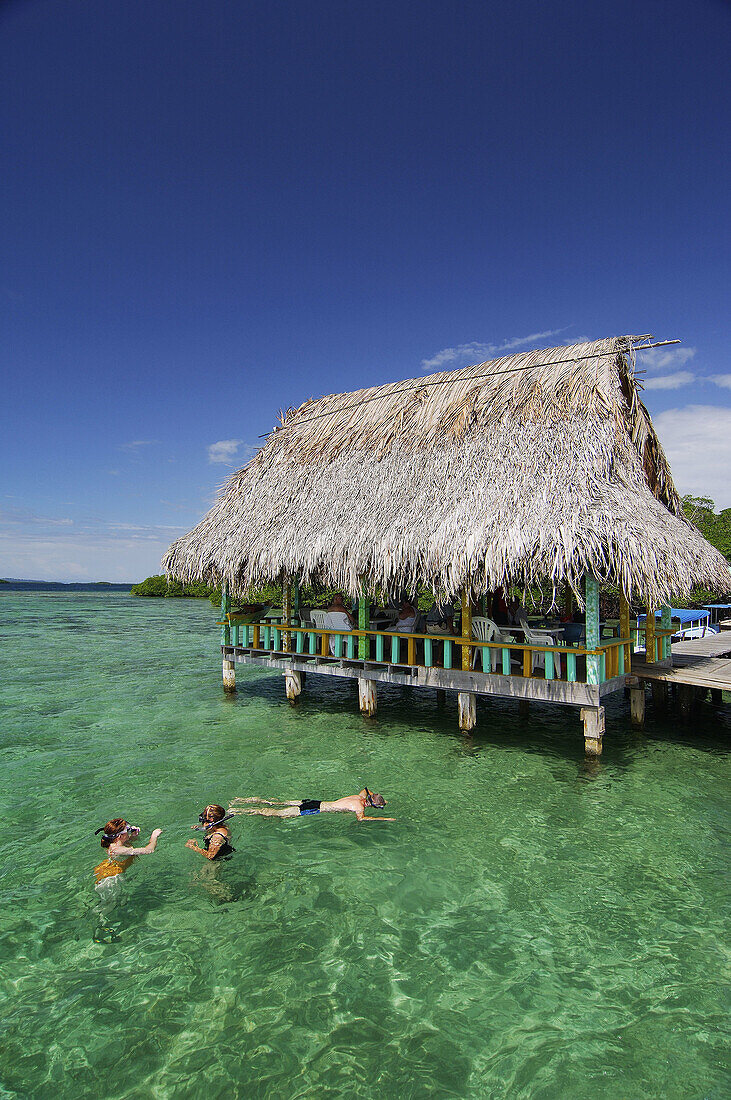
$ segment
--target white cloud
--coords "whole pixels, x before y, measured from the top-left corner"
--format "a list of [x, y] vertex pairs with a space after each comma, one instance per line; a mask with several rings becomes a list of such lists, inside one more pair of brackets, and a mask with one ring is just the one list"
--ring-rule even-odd
[[695, 376], [692, 372], [686, 371], [680, 371], [671, 374], [658, 377], [644, 379], [642, 384], [646, 390], [672, 390], [688, 384], [693, 381]]
[[234, 458], [243, 463], [253, 456], [255, 448], [240, 439], [230, 439], [216, 442], [208, 446], [208, 457], [209, 463], [231, 464]]
[[120, 449], [128, 452], [135, 453], [139, 451], [140, 449], [157, 444], [159, 440], [134, 440], [119, 445]]
[[461, 344], [451, 348], [445, 348], [438, 352], [432, 357], [421, 361], [421, 368], [425, 371], [435, 371], [441, 369], [445, 364], [468, 360], [472, 363], [482, 362], [501, 353], [554, 336], [565, 331], [565, 327], [554, 330], [549, 330], [522, 337], [515, 337], [505, 341], [501, 344], [474, 342]]
[[693, 347], [681, 347], [661, 348], [654, 349], [644, 352], [638, 353], [638, 358], [642, 365], [651, 371], [665, 370], [670, 367], [678, 367], [684, 365], [695, 357], [697, 349]]
[[[187, 528], [162, 525], [139, 525], [123, 523], [109, 523], [93, 520], [84, 521], [73, 529], [42, 529], [28, 516], [21, 524], [4, 514], [0, 518], [0, 575], [42, 580], [83, 581], [136, 581], [160, 572], [160, 559], [172, 541]], [[43, 517], [37, 517], [39, 523], [49, 524]]]
[[731, 507], [731, 407], [692, 405], [682, 408], [667, 410], [652, 419], [670, 463], [679, 492], [709, 497], [715, 501], [716, 510]]
[[235, 457], [239, 447], [244, 441], [240, 439], [229, 439], [216, 442], [208, 446], [208, 457], [209, 463], [226, 463]]
[[719, 386], [724, 388], [731, 389], [731, 372], [726, 374], [722, 374], [709, 376], [709, 380]]

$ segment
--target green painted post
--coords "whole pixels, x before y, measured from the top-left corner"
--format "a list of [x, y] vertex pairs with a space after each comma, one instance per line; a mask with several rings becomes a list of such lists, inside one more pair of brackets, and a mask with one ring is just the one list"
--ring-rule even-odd
[[391, 639], [391, 663], [398, 664], [400, 657], [400, 639], [397, 635], [393, 635]]
[[[590, 650], [598, 648], [600, 641], [599, 610], [599, 584], [595, 578], [588, 574], [585, 578], [586, 626], [586, 648]], [[601, 675], [600, 656], [587, 656], [586, 660], [587, 670], [587, 684], [599, 684]]]
[[546, 651], [545, 656], [545, 679], [550, 680], [554, 679], [554, 654], [550, 651]]
[[[661, 629], [664, 631], [671, 629], [671, 609], [670, 605], [662, 605], [661, 610]], [[662, 653], [663, 659], [671, 655], [671, 642], [670, 635], [663, 636]]]
[[225, 624], [221, 630], [221, 645], [230, 645], [231, 637], [230, 625], [227, 621], [227, 616], [231, 609], [231, 601], [229, 597], [228, 587], [225, 581], [222, 585], [221, 604], [221, 619]]
[[576, 654], [569, 652], [567, 655], [567, 678], [568, 682], [576, 682], [577, 678], [576, 661]]
[[432, 642], [431, 638], [425, 638], [424, 641], [425, 667], [432, 667], [433, 662], [432, 653]]
[[510, 650], [507, 648], [502, 648], [502, 674], [508, 676], [511, 674], [510, 656]]
[[447, 639], [444, 642], [444, 669], [452, 669], [452, 648], [453, 644], [451, 640]]
[[376, 661], [380, 663], [384, 663], [384, 638], [383, 634], [378, 634], [376, 637]]
[[[359, 597], [358, 610], [358, 630], [367, 632], [369, 627], [370, 609], [368, 597], [364, 594]], [[367, 636], [363, 635], [358, 638], [358, 658], [361, 660], [367, 660], [369, 655], [369, 640]]]

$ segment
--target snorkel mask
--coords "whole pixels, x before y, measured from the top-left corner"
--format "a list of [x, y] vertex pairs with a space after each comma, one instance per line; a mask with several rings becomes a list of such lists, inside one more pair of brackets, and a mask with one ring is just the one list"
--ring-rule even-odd
[[[366, 794], [366, 805], [375, 808], [382, 808], [386, 806], [386, 801], [383, 796], [378, 794], [374, 795], [370, 792], [368, 788], [364, 787]], [[374, 801], [374, 798], [381, 800], [378, 802]]]
[[135, 837], [139, 835], [141, 831], [140, 827], [125, 822], [123, 826], [115, 832], [111, 834], [107, 834], [104, 826], [96, 830], [94, 834], [96, 836], [100, 833], [104, 833], [104, 839], [111, 841], [126, 833], [133, 837]]
[[205, 810], [199, 815], [199, 819], [200, 824], [191, 827], [196, 830], [207, 830], [215, 826], [219, 826], [229, 819], [232, 815], [230, 813], [226, 813], [219, 819], [215, 821], [206, 821], [205, 818], [206, 811]]

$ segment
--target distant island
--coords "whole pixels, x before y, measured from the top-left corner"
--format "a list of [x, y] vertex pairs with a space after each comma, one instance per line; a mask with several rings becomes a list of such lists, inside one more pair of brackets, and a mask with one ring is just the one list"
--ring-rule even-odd
[[132, 596], [175, 598], [181, 597], [208, 598], [215, 602], [220, 602], [220, 588], [211, 587], [198, 582], [184, 584], [179, 581], [170, 579], [163, 575], [153, 575], [141, 582], [132, 586], [130, 592]]

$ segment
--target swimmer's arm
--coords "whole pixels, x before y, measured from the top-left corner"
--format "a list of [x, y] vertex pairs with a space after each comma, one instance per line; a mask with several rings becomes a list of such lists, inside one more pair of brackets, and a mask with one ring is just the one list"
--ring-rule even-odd
[[390, 817], [371, 817], [367, 816], [363, 813], [358, 813], [356, 814], [358, 822], [364, 822], [387, 821], [392, 822], [397, 819]]
[[156, 829], [152, 832], [149, 843], [144, 847], [136, 848], [119, 845], [115, 846], [113, 855], [122, 857], [135, 856], [145, 854], [150, 854], [155, 851], [158, 838], [161, 833], [162, 829]]
[[200, 854], [205, 858], [209, 860], [213, 859], [224, 842], [224, 838], [219, 834], [215, 834], [215, 836], [210, 840], [208, 850], [199, 846], [195, 840], [191, 839], [187, 841], [185, 847]]

